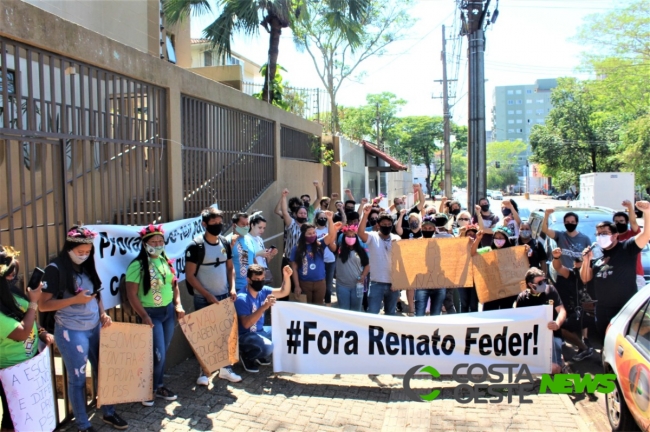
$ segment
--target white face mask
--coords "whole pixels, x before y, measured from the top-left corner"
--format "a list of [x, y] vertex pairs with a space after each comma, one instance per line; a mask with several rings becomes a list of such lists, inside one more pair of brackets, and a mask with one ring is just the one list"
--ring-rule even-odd
[[68, 251], [71, 260], [74, 264], [79, 265], [83, 264], [89, 257], [89, 254], [85, 255], [78, 255], [72, 250]]
[[545, 281], [543, 281], [538, 284], [530, 284], [532, 285], [531, 289], [535, 294], [539, 294], [545, 292], [547, 287], [547, 285]]
[[612, 242], [612, 235], [598, 235], [597, 238], [597, 243], [601, 248], [605, 249], [611, 246]]
[[164, 252], [165, 246], [154, 246], [156, 247], [146, 244], [145, 243], [145, 248], [148, 254], [155, 257], [159, 256]]

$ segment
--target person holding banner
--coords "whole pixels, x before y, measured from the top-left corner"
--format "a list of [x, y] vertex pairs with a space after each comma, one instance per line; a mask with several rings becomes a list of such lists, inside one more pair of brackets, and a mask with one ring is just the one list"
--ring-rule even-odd
[[[93, 243], [97, 233], [82, 227], [74, 226], [68, 231], [64, 245], [57, 258], [45, 268], [44, 281], [48, 284], [39, 301], [40, 312], [54, 312], [54, 337], [68, 373], [68, 393], [77, 427], [80, 431], [93, 431], [86, 411], [87, 403], [85, 391], [86, 381], [86, 365], [89, 360], [93, 371], [93, 376], [97, 376], [99, 357], [100, 329], [111, 325], [111, 318], [105, 313], [100, 295], [101, 281], [97, 273], [94, 260], [95, 249]], [[116, 413], [113, 405], [102, 405], [103, 421], [117, 429], [126, 429], [129, 425]]]
[[[42, 284], [35, 289], [28, 289], [27, 295], [14, 293], [10, 288], [10, 279], [15, 280], [17, 274], [18, 262], [16, 258], [20, 253], [9, 246], [4, 247], [0, 244], [0, 369], [7, 368], [23, 362], [30, 359], [36, 355], [38, 350], [37, 334], [41, 341], [49, 345], [54, 341], [53, 336], [49, 334], [43, 329], [38, 327], [36, 320], [37, 304], [42, 294]], [[0, 383], [0, 397], [2, 401], [2, 409], [3, 413], [1, 425], [2, 430], [13, 430], [14, 426], [11, 418], [7, 398], [2, 385]]]
[[271, 329], [264, 329], [264, 313], [275, 304], [276, 299], [288, 296], [291, 289], [291, 278], [293, 271], [289, 266], [284, 266], [282, 288], [274, 289], [264, 285], [264, 268], [254, 263], [248, 269], [247, 273], [248, 285], [246, 291], [238, 294], [235, 304], [238, 319], [239, 337], [239, 351], [241, 363], [245, 370], [251, 373], [259, 373], [259, 365], [271, 365], [271, 356], [273, 352]]
[[339, 241], [330, 245], [330, 249], [336, 254], [336, 268], [337, 280], [336, 289], [338, 305], [340, 309], [356, 311], [361, 311], [363, 296], [363, 285], [369, 272], [369, 262], [368, 255], [357, 236], [358, 226], [354, 225], [349, 226], [345, 226], [341, 229], [343, 236], [339, 238]]
[[[129, 265], [126, 272], [126, 286], [128, 298], [133, 308], [140, 317], [143, 324], [153, 327], [154, 387], [154, 396], [169, 401], [177, 400], [177, 395], [163, 385], [163, 378], [167, 352], [174, 332], [175, 318], [181, 319], [185, 314], [181, 301], [174, 268], [164, 251], [165, 247], [164, 232], [161, 225], [150, 225], [140, 230], [141, 250], [139, 254]], [[145, 406], [154, 406], [154, 400], [141, 402]]]
[[[237, 297], [235, 286], [235, 277], [231, 249], [230, 245], [224, 237], [220, 235], [223, 228], [223, 215], [221, 211], [213, 207], [208, 207], [201, 213], [202, 225], [205, 229], [204, 236], [195, 239], [188, 247], [186, 251], [186, 267], [185, 267], [187, 282], [193, 289], [193, 298], [195, 312], [212, 304], [217, 304], [221, 301], [229, 298], [234, 302]], [[234, 382], [239, 382], [243, 379], [233, 371], [231, 365], [220, 368], [219, 373], [219, 378]], [[197, 385], [209, 386], [209, 380], [201, 368], [200, 375], [196, 381]], [[243, 237], [237, 240], [236, 245], [243, 243]]]
[[381, 212], [378, 219], [379, 232], [366, 232], [365, 229], [372, 206], [368, 204], [363, 207], [363, 214], [359, 225], [358, 236], [367, 246], [371, 271], [371, 280], [368, 293], [368, 313], [379, 314], [383, 302], [386, 315], [395, 315], [400, 291], [391, 291], [391, 278], [392, 242], [400, 240], [400, 237], [392, 233], [394, 220], [388, 212]]

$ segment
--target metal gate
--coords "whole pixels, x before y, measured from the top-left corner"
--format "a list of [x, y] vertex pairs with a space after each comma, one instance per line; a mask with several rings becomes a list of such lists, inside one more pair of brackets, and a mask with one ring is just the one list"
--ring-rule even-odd
[[[24, 279], [35, 266], [44, 267], [63, 245], [67, 228], [78, 222], [89, 224], [102, 223], [138, 225], [166, 220], [168, 213], [166, 176], [165, 137], [166, 94], [164, 89], [74, 60], [56, 55], [0, 36], [0, 191], [0, 244], [13, 246], [21, 252], [21, 271]], [[59, 389], [59, 419], [67, 417], [69, 413], [65, 389]], [[64, 374], [61, 367], [57, 367], [57, 382], [65, 382]]]

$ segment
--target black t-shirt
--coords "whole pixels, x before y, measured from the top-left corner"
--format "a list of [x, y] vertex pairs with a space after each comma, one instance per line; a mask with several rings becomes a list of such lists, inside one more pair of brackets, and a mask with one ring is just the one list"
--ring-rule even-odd
[[403, 233], [401, 237], [403, 239], [413, 239], [422, 238], [423, 236], [421, 228], [417, 233], [413, 233], [409, 228], [403, 228]]
[[576, 307], [579, 303], [579, 293], [578, 289], [584, 288], [581, 281], [572, 270], [566, 278], [558, 274], [557, 275], [557, 280], [555, 286], [556, 289], [568, 314], [573, 313]]
[[[409, 215], [413, 213], [419, 213], [420, 211], [417, 205], [414, 205], [411, 209], [407, 210], [403, 217], [401, 222], [402, 224], [402, 228], [405, 229], [409, 229]], [[398, 222], [397, 220], [399, 217], [399, 212], [397, 212], [397, 214], [393, 217], [395, 226]]]
[[539, 240], [535, 239], [531, 239], [528, 243], [523, 242], [519, 239], [519, 245], [523, 245], [527, 244], [531, 247], [531, 254], [528, 256], [530, 268], [531, 267], [541, 268], [541, 263], [547, 261], [548, 257], [545, 249], [543, 245]]
[[[555, 308], [563, 304], [560, 296], [557, 290], [551, 285], [547, 285], [546, 291], [538, 295], [533, 294], [529, 288], [518, 295], [516, 301], [516, 307], [518, 308], [522, 307], [535, 306], [550, 304], [553, 306], [553, 320], [557, 318], [558, 314]], [[561, 330], [557, 330], [553, 332], [555, 337], [561, 337]]]
[[636, 279], [636, 268], [637, 256], [642, 250], [636, 245], [634, 237], [630, 239], [619, 243], [611, 249], [607, 250], [603, 250], [603, 258], [592, 260], [591, 265], [593, 272], [593, 278], [596, 298], [599, 306], [616, 308], [624, 306], [631, 297], [637, 292]]

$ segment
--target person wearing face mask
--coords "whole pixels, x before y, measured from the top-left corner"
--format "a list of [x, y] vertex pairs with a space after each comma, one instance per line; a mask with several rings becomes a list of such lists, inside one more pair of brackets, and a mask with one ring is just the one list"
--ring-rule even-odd
[[[627, 208], [627, 212], [618, 212], [613, 215], [613, 220], [616, 225], [618, 234], [618, 241], [624, 241], [630, 239], [640, 232], [639, 226], [636, 220], [636, 216], [634, 206], [629, 200], [625, 200], [621, 204]], [[641, 254], [637, 255], [636, 274], [637, 287], [640, 291], [646, 284], [644, 276], [644, 271], [642, 263]], [[629, 224], [629, 230], [628, 227], [628, 222]]]
[[544, 272], [534, 267], [528, 270], [525, 277], [526, 290], [522, 292], [516, 297], [515, 308], [545, 305], [551, 305], [553, 308], [553, 320], [547, 324], [547, 328], [553, 332], [552, 374], [562, 373], [564, 364], [562, 357], [562, 346], [563, 342], [561, 328], [566, 318], [566, 312], [561, 299], [557, 291], [553, 286], [549, 284]]
[[[499, 221], [499, 217], [491, 212], [488, 198], [480, 198], [478, 205], [475, 206], [475, 214], [472, 220], [472, 224], [477, 224], [480, 228], [480, 230], [493, 229], [491, 228], [496, 227]], [[492, 233], [483, 233], [481, 247], [489, 247], [492, 243]]]
[[401, 240], [399, 236], [392, 234], [393, 228], [393, 218], [389, 213], [385, 212], [380, 213], [378, 222], [379, 226], [379, 232], [366, 232], [365, 229], [372, 206], [368, 204], [364, 207], [362, 217], [359, 225], [358, 236], [367, 246], [371, 271], [370, 278], [371, 279], [368, 292], [368, 313], [378, 314], [383, 304], [386, 315], [395, 315], [400, 292], [391, 290], [391, 254], [393, 242]]
[[[396, 224], [395, 227], [396, 234], [403, 239], [413, 239], [422, 238], [423, 236], [421, 229], [421, 223], [422, 219], [419, 213], [411, 213], [408, 217], [408, 228], [403, 228], [401, 224]], [[399, 220], [406, 213], [405, 209], [400, 210], [400, 215]]]
[[[336, 260], [333, 252], [332, 252], [329, 247], [324, 250], [324, 258], [326, 274], [325, 275], [326, 289], [324, 301], [326, 306], [331, 307], [333, 284], [334, 276], [336, 268]], [[326, 214], [321, 212], [316, 215], [314, 222], [316, 229], [316, 235], [320, 238], [325, 237], [328, 233], [328, 220]], [[332, 241], [332, 245], [336, 244]]]
[[435, 217], [428, 215], [423, 218], [422, 223], [422, 236], [425, 238], [432, 238], [436, 234], [436, 230]]
[[232, 232], [225, 236], [226, 240], [233, 246], [235, 242], [238, 238], [245, 236], [248, 232], [249, 228], [248, 217], [247, 213], [242, 212], [238, 212], [233, 215], [231, 220], [232, 224]]
[[461, 211], [456, 217], [455, 222], [453, 229], [454, 234], [457, 236], [461, 228], [465, 227], [471, 224], [471, 215], [469, 212], [465, 211]]
[[237, 292], [242, 292], [247, 287], [247, 280], [246, 276], [248, 266], [256, 263], [262, 266], [265, 270], [266, 284], [272, 283], [272, 276], [270, 270], [268, 270], [268, 262], [276, 256], [278, 252], [275, 248], [266, 248], [261, 235], [265, 232], [266, 224], [266, 220], [259, 212], [249, 216], [249, 232], [245, 236], [238, 238], [232, 248], [232, 253], [234, 268], [236, 288]]
[[593, 354], [594, 350], [583, 341], [583, 336], [586, 340], [589, 323], [586, 314], [582, 312], [582, 299], [587, 296], [586, 289], [580, 279], [579, 274], [583, 261], [580, 257], [574, 260], [574, 266], [570, 269], [562, 266], [560, 259], [562, 253], [561, 249], [557, 248], [552, 251], [553, 259], [552, 264], [557, 274], [557, 281], [555, 286], [566, 310], [567, 316], [562, 326], [562, 335], [565, 340], [571, 344], [578, 347], [578, 351], [572, 358], [573, 361], [581, 361], [589, 357]]
[[[17, 257], [20, 253], [12, 247], [0, 245], [0, 368], [4, 369], [18, 364], [33, 358], [38, 352], [37, 336], [40, 341], [49, 345], [54, 341], [54, 337], [37, 324], [37, 314], [38, 302], [42, 294], [42, 285], [24, 292], [16, 292], [10, 288], [10, 282], [16, 282], [18, 264]], [[14, 430], [6, 394], [0, 382], [0, 398], [2, 402], [2, 431]]]
[[528, 254], [528, 258], [530, 267], [535, 267], [540, 268], [543, 272], [548, 273], [548, 266], [547, 262], [548, 258], [544, 245], [539, 239], [532, 238], [532, 233], [530, 225], [526, 222], [522, 222], [520, 225], [519, 235], [517, 245], [529, 245]]
[[[211, 207], [204, 210], [201, 215], [205, 233], [193, 240], [187, 248], [185, 253], [186, 267], [185, 267], [188, 289], [191, 285], [195, 312], [212, 304], [216, 304], [228, 298], [235, 302], [237, 296], [235, 288], [235, 275], [231, 250], [231, 246], [221, 234], [223, 227], [223, 215], [220, 210]], [[232, 370], [232, 365], [221, 367], [218, 373], [220, 378], [233, 382], [240, 382], [242, 378]], [[200, 367], [200, 374], [196, 382], [199, 385], [208, 386], [210, 381]], [[236, 241], [236, 245], [243, 243], [243, 237]]]
[[[316, 214], [316, 212], [322, 210], [319, 208], [318, 210], [311, 202], [311, 197], [307, 194], [303, 194], [300, 198], [301, 202], [300, 205], [306, 208], [308, 213], [307, 218], [309, 220], [313, 220]], [[313, 184], [316, 189], [316, 198], [315, 202], [320, 204], [323, 197], [321, 185], [319, 181], [315, 180], [314, 179]]]
[[[581, 268], [580, 275], [582, 280], [585, 284], [593, 279], [596, 297], [598, 301], [596, 308], [596, 326], [600, 334], [604, 338], [606, 329], [610, 321], [637, 291], [636, 284], [636, 262], [637, 256], [650, 240], [650, 229], [644, 229], [634, 237], [624, 241], [619, 241], [617, 227], [613, 222], [601, 222], [596, 226], [597, 232], [597, 242], [603, 253], [602, 257], [594, 260], [593, 251], [588, 248], [583, 252], [586, 263]], [[644, 227], [650, 227], [650, 204], [646, 201], [637, 201], [636, 206], [643, 214]]]
[[[567, 212], [563, 218], [564, 224], [566, 231], [556, 231], [549, 228], [548, 223], [549, 216], [554, 213], [554, 209], [547, 209], [543, 220], [541, 230], [548, 236], [556, 241], [557, 245], [562, 251], [562, 256], [561, 260], [564, 267], [571, 268], [573, 264], [573, 259], [582, 256], [582, 251], [591, 245], [589, 237], [579, 232], [577, 228], [579, 222], [579, 218], [577, 214], [573, 212]], [[554, 271], [551, 271], [551, 277], [555, 277]]]
[[434, 237], [439, 238], [451, 238], [455, 236], [451, 233], [450, 233], [448, 229], [449, 225], [449, 220], [448, 216], [444, 213], [438, 213], [434, 218], [435, 223], [436, 227], [436, 233]]
[[258, 373], [260, 365], [265, 366], [271, 364], [271, 356], [273, 352], [273, 348], [271, 326], [264, 327], [264, 316], [266, 311], [272, 307], [277, 299], [285, 298], [290, 294], [292, 270], [289, 266], [283, 266], [283, 280], [281, 288], [274, 289], [265, 285], [264, 267], [254, 264], [248, 267], [247, 274], [248, 283], [247, 288], [244, 292], [239, 293], [235, 302], [235, 307], [237, 314], [238, 325], [240, 361], [245, 370], [250, 373]]
[[370, 212], [366, 229], [366, 232], [377, 231], [379, 230], [378, 221], [380, 210], [375, 208], [373, 208]]
[[340, 309], [356, 311], [361, 311], [362, 306], [363, 294], [359, 297], [356, 287], [359, 283], [364, 284], [370, 268], [368, 255], [357, 235], [358, 230], [358, 226], [354, 225], [349, 225], [342, 228], [342, 235], [337, 241], [329, 245], [329, 249], [336, 255], [336, 273], [337, 277], [336, 292], [338, 305]]
[[[459, 296], [460, 306], [460, 313], [478, 312], [478, 306], [479, 304], [476, 289], [473, 287], [458, 288], [457, 291]], [[459, 228], [458, 237], [464, 238], [469, 238], [471, 242], [474, 242], [477, 234], [479, 230], [477, 225], [472, 225], [471, 224]]]
[[[140, 316], [143, 324], [151, 326], [153, 330], [154, 370], [154, 397], [170, 401], [177, 400], [177, 395], [164, 386], [163, 380], [167, 353], [173, 336], [176, 318], [180, 320], [184, 317], [185, 313], [182, 305], [174, 267], [164, 252], [165, 247], [164, 232], [161, 225], [150, 225], [140, 230], [141, 248], [139, 255], [131, 262], [126, 271], [126, 287], [128, 299], [135, 312]], [[142, 401], [143, 406], [154, 406], [154, 400]]]
[[409, 230], [409, 218], [411, 214], [421, 214], [424, 208], [425, 202], [424, 194], [421, 185], [417, 184], [413, 184], [413, 191], [416, 202], [414, 206], [409, 209], [406, 206], [406, 202], [404, 198], [394, 198], [394, 208], [396, 212], [394, 219], [394, 233], [401, 235], [397, 233], [397, 227], [401, 226], [402, 230], [405, 231]]
[[327, 235], [319, 238], [314, 225], [307, 223], [302, 224], [300, 228], [301, 233], [297, 243], [291, 252], [290, 259], [293, 272], [293, 279], [296, 296], [300, 296], [303, 292], [307, 298], [307, 303], [320, 305], [324, 304], [324, 300], [326, 292], [326, 284], [325, 279], [326, 273], [324, 255], [326, 247], [335, 240], [338, 227], [332, 221], [333, 213], [328, 211], [321, 213], [328, 218], [328, 228]]
[[[111, 318], [105, 313], [99, 292], [101, 283], [95, 267], [93, 242], [97, 234], [85, 228], [74, 226], [67, 233], [65, 242], [59, 255], [45, 269], [43, 280], [47, 285], [38, 301], [40, 312], [54, 312], [54, 338], [68, 373], [68, 393], [78, 431], [93, 431], [86, 410], [86, 362], [90, 361], [93, 370], [92, 376], [96, 377], [99, 355], [100, 329], [111, 325]], [[104, 405], [102, 421], [118, 429], [126, 429], [129, 425], [116, 413], [113, 405]]]
[[[291, 265], [290, 257], [293, 249], [296, 245], [300, 236], [300, 228], [307, 220], [307, 210], [303, 207], [298, 207], [290, 213], [288, 207], [287, 198], [289, 193], [288, 189], [285, 188], [282, 193], [279, 204], [284, 223], [284, 253], [282, 261], [282, 266]], [[292, 291], [295, 291], [295, 286], [292, 286]]]

